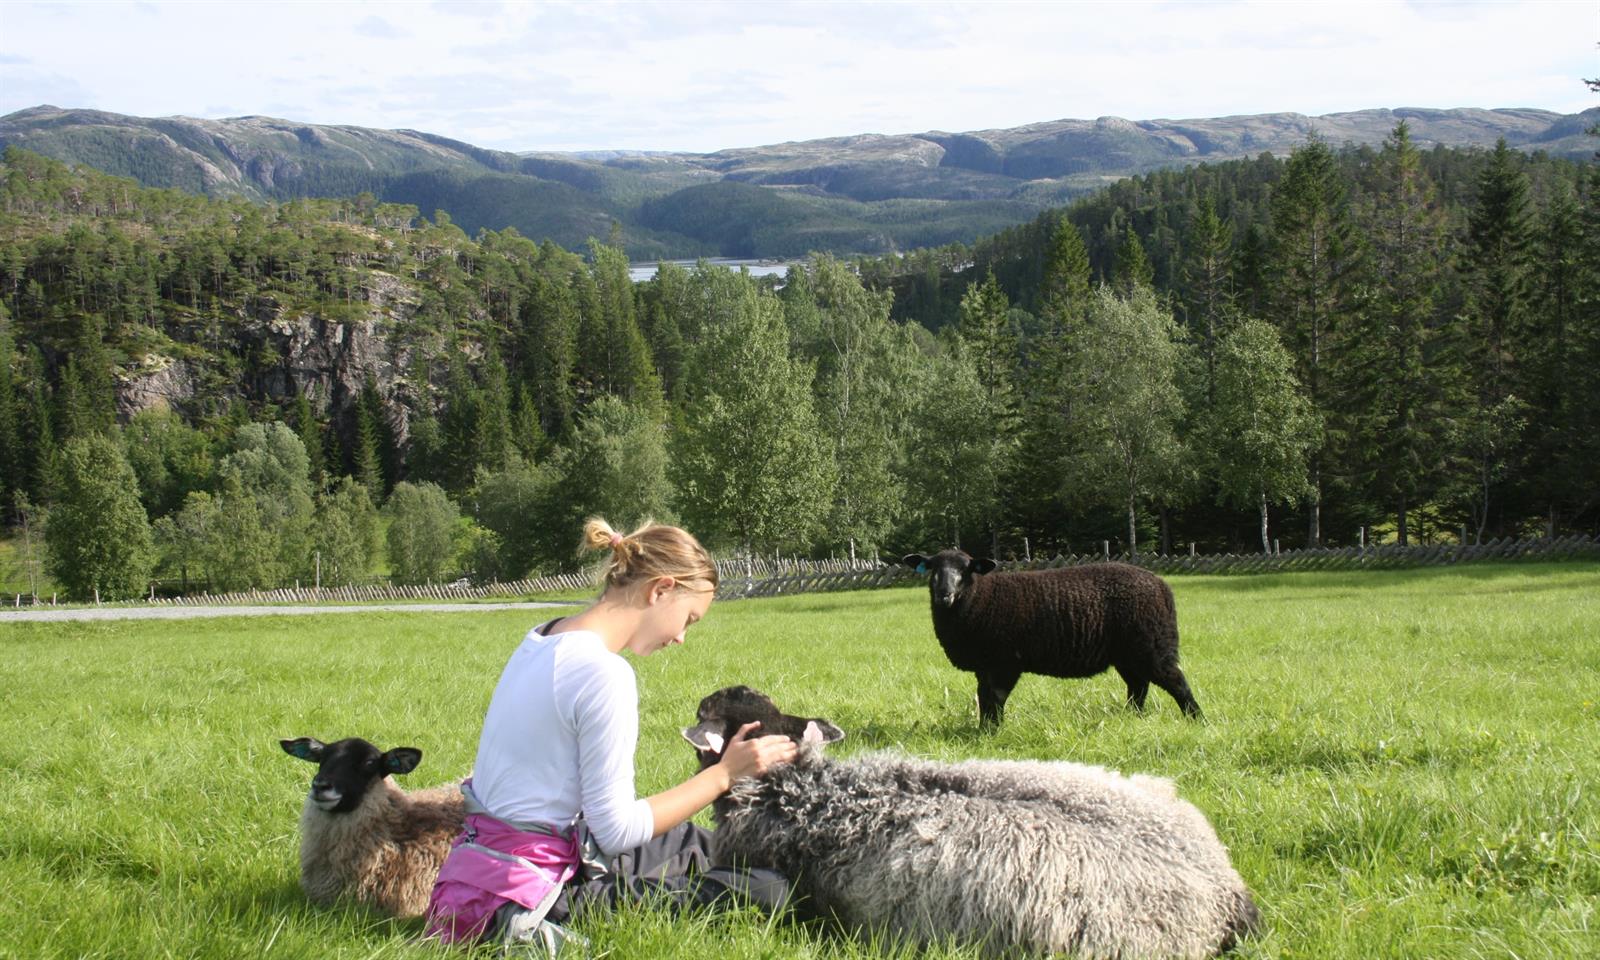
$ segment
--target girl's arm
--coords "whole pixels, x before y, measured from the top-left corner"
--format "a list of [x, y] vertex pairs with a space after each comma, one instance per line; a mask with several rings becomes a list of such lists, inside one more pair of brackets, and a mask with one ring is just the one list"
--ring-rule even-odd
[[748, 734], [760, 724], [753, 722], [743, 726], [730, 741], [720, 761], [704, 769], [679, 785], [647, 798], [654, 820], [654, 836], [658, 836], [681, 824], [725, 793], [736, 779], [761, 775], [775, 765], [792, 761], [797, 751], [795, 744], [787, 737], [777, 735], [751, 738]]

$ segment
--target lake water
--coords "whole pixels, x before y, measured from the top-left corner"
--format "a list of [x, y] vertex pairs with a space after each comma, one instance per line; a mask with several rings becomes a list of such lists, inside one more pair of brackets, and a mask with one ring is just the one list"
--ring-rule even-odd
[[[719, 266], [736, 270], [742, 268], [748, 269], [751, 275], [757, 277], [774, 275], [782, 277], [787, 273], [792, 263], [766, 260], [717, 258], [706, 258], [704, 262], [713, 266]], [[659, 262], [630, 263], [629, 271], [631, 280], [635, 282], [643, 282], [653, 279], [659, 267]], [[674, 260], [669, 261], [687, 270], [693, 270], [699, 260]]]

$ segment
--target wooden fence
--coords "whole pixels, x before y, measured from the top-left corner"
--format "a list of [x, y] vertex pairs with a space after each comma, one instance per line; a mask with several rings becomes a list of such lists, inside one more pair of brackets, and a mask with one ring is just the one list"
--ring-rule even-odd
[[[1501, 539], [1478, 545], [1443, 544], [1427, 546], [1384, 545], [1361, 547], [1289, 550], [1271, 554], [1142, 554], [1136, 557], [1108, 553], [1080, 554], [1027, 561], [1002, 561], [1001, 570], [1038, 570], [1115, 560], [1134, 564], [1162, 574], [1230, 575], [1325, 570], [1363, 570], [1446, 565], [1490, 561], [1552, 561], [1585, 558], [1600, 559], [1600, 541], [1586, 535], [1552, 539], [1517, 540]], [[717, 598], [762, 597], [822, 591], [867, 589], [922, 581], [924, 577], [901, 565], [884, 565], [862, 570], [815, 573], [800, 572], [757, 580], [722, 582]]]
[[[1386, 569], [1492, 561], [1550, 561], [1585, 558], [1600, 559], [1600, 540], [1584, 535], [1553, 539], [1493, 540], [1480, 545], [1380, 546], [1289, 550], [1271, 554], [1141, 554], [1135, 558], [1106, 552], [1000, 563], [1002, 570], [1045, 569], [1113, 560], [1132, 563], [1162, 574], [1232, 575], [1302, 571]], [[417, 586], [376, 584], [329, 588], [290, 588], [154, 598], [123, 603], [162, 606], [213, 606], [425, 600], [449, 602], [494, 599], [521, 599], [556, 592], [599, 590], [594, 571], [472, 586], [464, 583]], [[811, 561], [794, 558], [737, 557], [715, 561], [719, 571], [718, 599], [736, 599], [828, 591], [868, 589], [920, 582], [923, 576], [901, 565], [872, 560]], [[40, 601], [17, 595], [9, 606], [32, 605]]]

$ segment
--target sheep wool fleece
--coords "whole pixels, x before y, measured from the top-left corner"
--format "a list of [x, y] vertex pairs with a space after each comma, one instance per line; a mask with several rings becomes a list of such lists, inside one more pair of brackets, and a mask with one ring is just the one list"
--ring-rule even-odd
[[1065, 762], [971, 761], [946, 765], [892, 754], [871, 754], [840, 761], [826, 760], [816, 748], [804, 747], [798, 761], [758, 779], [741, 780], [719, 804], [713, 851], [717, 861], [775, 868], [793, 878], [799, 891], [847, 927], [888, 930], [925, 944], [952, 937], [997, 951], [1064, 952], [1083, 958], [1210, 957], [1228, 948], [1256, 917], [1255, 905], [1203, 813], [1176, 796], [1170, 781]]
[[300, 819], [302, 887], [312, 901], [329, 905], [345, 894], [397, 917], [421, 916], [427, 904], [439, 861], [443, 860], [445, 843], [462, 816], [458, 785], [441, 786], [408, 794], [386, 776], [368, 792], [359, 807], [348, 815], [328, 816], [308, 796]]

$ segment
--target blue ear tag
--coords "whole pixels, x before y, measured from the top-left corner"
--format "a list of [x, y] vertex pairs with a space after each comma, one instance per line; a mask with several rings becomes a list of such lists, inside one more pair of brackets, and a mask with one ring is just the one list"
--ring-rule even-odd
[[302, 742], [297, 742], [292, 745], [293, 755], [298, 758], [307, 760], [311, 759], [310, 754], [311, 753], [309, 744]]
[[928, 572], [927, 567], [925, 563], [919, 563], [916, 568], [916, 572], [920, 574], [924, 574]]

